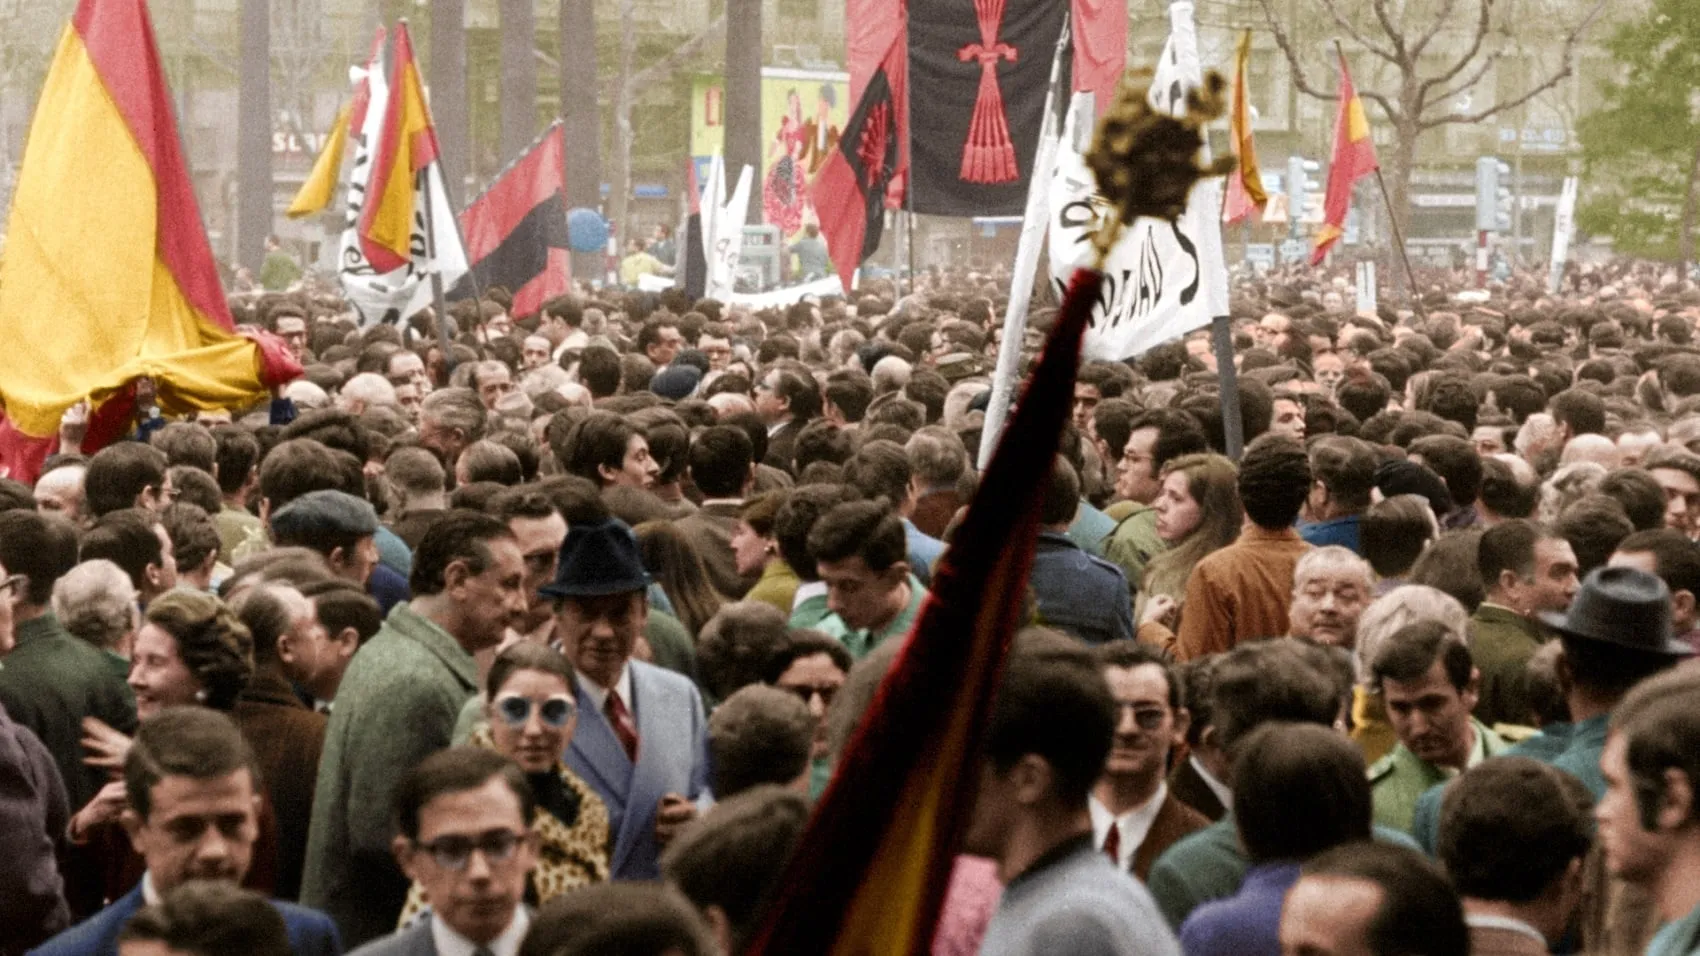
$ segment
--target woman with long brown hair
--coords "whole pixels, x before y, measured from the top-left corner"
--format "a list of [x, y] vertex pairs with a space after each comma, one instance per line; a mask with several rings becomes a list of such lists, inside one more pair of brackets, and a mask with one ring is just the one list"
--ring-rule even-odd
[[1216, 454], [1190, 454], [1173, 460], [1165, 466], [1159, 495], [1153, 505], [1157, 513], [1157, 532], [1168, 548], [1149, 562], [1140, 585], [1135, 617], [1139, 622], [1138, 639], [1163, 649], [1173, 644], [1187, 582], [1199, 560], [1237, 539], [1244, 517], [1237, 490], [1237, 468], [1231, 460]]
[[701, 556], [691, 541], [669, 521], [645, 521], [634, 528], [645, 568], [653, 575], [671, 604], [675, 615], [689, 632], [694, 641], [705, 623], [717, 613], [726, 601], [711, 585]]

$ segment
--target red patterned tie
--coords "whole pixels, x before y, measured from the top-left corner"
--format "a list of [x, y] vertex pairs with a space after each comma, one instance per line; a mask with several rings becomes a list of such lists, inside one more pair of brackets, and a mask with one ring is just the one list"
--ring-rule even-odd
[[1115, 866], [1120, 867], [1119, 853], [1120, 843], [1119, 826], [1113, 820], [1103, 843], [1103, 851]]
[[604, 710], [610, 726], [631, 760], [636, 763], [639, 745], [639, 736], [630, 712], [616, 690], [610, 690], [607, 696]]

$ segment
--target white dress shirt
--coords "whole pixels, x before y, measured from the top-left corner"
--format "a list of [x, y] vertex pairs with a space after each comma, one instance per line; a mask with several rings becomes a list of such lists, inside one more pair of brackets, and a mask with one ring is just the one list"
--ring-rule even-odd
[[1230, 787], [1217, 779], [1195, 755], [1189, 755], [1189, 763], [1202, 780], [1225, 808], [1232, 808], [1232, 792]]
[[[606, 704], [610, 688], [606, 688], [597, 683], [582, 672], [575, 670], [580, 687], [596, 712], [605, 716]], [[612, 690], [617, 692], [635, 722], [635, 711], [633, 707], [631, 678], [629, 666], [623, 666]]]
[[1160, 782], [1156, 791], [1145, 803], [1119, 816], [1115, 815], [1094, 795], [1089, 798], [1089, 807], [1093, 829], [1094, 848], [1102, 852], [1112, 823], [1117, 826], [1119, 841], [1117, 867], [1125, 872], [1130, 870], [1131, 862], [1146, 838], [1167, 795], [1167, 782]]
[[513, 918], [502, 934], [482, 947], [458, 933], [433, 913], [431, 919], [431, 934], [437, 956], [473, 956], [482, 950], [494, 956], [516, 956], [529, 928], [530, 919], [524, 905], [517, 905]]

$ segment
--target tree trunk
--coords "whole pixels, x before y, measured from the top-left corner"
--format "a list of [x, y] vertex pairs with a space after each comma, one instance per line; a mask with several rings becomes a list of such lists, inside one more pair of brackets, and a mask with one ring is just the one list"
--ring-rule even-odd
[[[270, 78], [270, 0], [242, 0], [240, 45], [241, 57], [238, 96], [238, 168], [237, 261], [257, 275], [265, 257], [265, 244], [272, 227], [274, 185], [272, 172]], [[192, 127], [192, 118], [184, 116], [184, 127]]]
[[1686, 279], [1695, 260], [1695, 235], [1697, 215], [1700, 215], [1700, 143], [1697, 143], [1688, 172], [1681, 229], [1679, 254], [1680, 262], [1680, 275]]
[[761, 183], [762, 163], [761, 110], [761, 72], [763, 49], [762, 0], [725, 0], [727, 9], [724, 101], [725, 105], [725, 138], [723, 150], [728, 182], [735, 184], [743, 166], [748, 165], [754, 170], [756, 181], [750, 192], [747, 223], [762, 223]]
[[516, 158], [535, 137], [537, 122], [537, 79], [535, 45], [536, 22], [532, 0], [502, 0], [500, 15], [500, 34], [501, 162], [505, 164]]
[[430, 105], [440, 147], [440, 161], [451, 204], [457, 207], [465, 189], [465, 179], [470, 168], [470, 133], [466, 74], [465, 0], [431, 0], [430, 68], [429, 74], [431, 90]]
[[[599, 110], [594, 0], [560, 0], [560, 79], [564, 142], [566, 195], [569, 208], [600, 209], [602, 175], [600, 150], [602, 131]], [[593, 278], [601, 273], [601, 258], [595, 254], [574, 253], [572, 257], [575, 277]]]
[[631, 117], [635, 92], [632, 88], [632, 77], [637, 39], [635, 21], [634, 0], [621, 0], [620, 15], [620, 59], [614, 106], [615, 137], [609, 219], [623, 254], [625, 241], [630, 237], [629, 209], [631, 193], [631, 168], [633, 137]]
[[1386, 186], [1386, 203], [1390, 226], [1389, 244], [1390, 252], [1388, 267], [1395, 301], [1408, 295], [1412, 300], [1420, 298], [1420, 291], [1412, 288], [1406, 272], [1409, 250], [1404, 245], [1410, 238], [1411, 205], [1410, 200], [1410, 182], [1413, 171], [1417, 137], [1421, 134], [1413, 122], [1395, 124], [1395, 138], [1390, 153], [1382, 164], [1381, 174]]

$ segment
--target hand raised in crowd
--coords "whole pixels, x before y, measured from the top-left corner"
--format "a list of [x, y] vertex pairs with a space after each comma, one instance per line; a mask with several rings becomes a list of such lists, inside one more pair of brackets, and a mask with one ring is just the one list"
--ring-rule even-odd
[[97, 718], [87, 716], [82, 722], [84, 733], [82, 744], [87, 755], [83, 761], [89, 766], [105, 770], [116, 776], [121, 775], [132, 741], [130, 737], [116, 730]]

